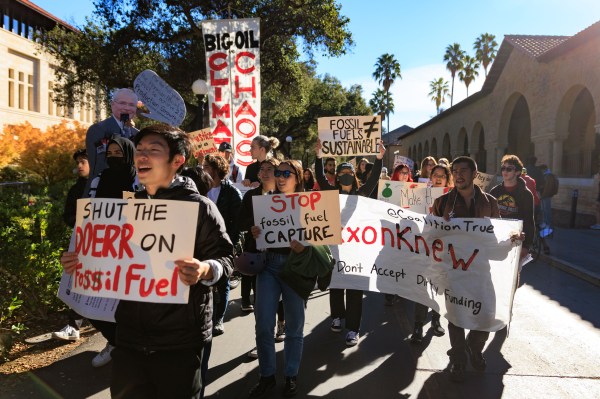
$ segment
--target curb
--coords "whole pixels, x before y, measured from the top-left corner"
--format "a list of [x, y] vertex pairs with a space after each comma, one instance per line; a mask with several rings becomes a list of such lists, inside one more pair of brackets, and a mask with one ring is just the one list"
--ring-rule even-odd
[[594, 272], [566, 261], [550, 255], [540, 254], [540, 259], [548, 263], [552, 266], [557, 268], [574, 276], [590, 283], [600, 288], [600, 274]]

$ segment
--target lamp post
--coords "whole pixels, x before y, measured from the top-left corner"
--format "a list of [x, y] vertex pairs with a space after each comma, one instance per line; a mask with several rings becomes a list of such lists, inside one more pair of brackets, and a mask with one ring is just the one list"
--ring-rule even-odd
[[287, 136], [285, 140], [286, 140], [287, 146], [288, 159], [292, 159], [291, 154], [291, 146], [293, 139], [293, 137], [291, 136]]
[[200, 111], [196, 115], [193, 122], [193, 129], [196, 130], [202, 129], [205, 125], [205, 114], [204, 110], [206, 102], [206, 96], [209, 90], [208, 85], [206, 81], [202, 79], [197, 79], [199, 80], [194, 81], [191, 87], [192, 91], [198, 98], [198, 106]]

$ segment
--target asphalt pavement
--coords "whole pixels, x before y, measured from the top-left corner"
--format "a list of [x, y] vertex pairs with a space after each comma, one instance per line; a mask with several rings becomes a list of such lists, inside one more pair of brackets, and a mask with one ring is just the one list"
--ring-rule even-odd
[[[412, 345], [408, 339], [412, 330], [413, 304], [402, 299], [392, 307], [385, 307], [382, 293], [365, 293], [360, 344], [347, 349], [343, 334], [330, 332], [329, 297], [327, 292], [314, 291], [308, 302], [305, 330], [304, 354], [298, 378], [299, 388], [298, 398], [314, 398], [318, 397], [347, 399], [362, 398], [600, 398], [600, 313], [596, 310], [600, 299], [598, 287], [600, 231], [563, 229], [557, 228], [552, 239], [548, 240], [552, 254], [542, 256], [537, 262], [526, 265], [521, 276], [522, 285], [515, 297], [512, 322], [507, 336], [507, 330], [491, 335], [484, 353], [489, 365], [483, 374], [467, 367], [467, 382], [460, 384], [450, 382], [446, 371], [449, 345], [448, 337], [434, 337], [429, 330], [421, 346]], [[101, 336], [96, 334], [64, 358], [47, 367], [22, 376], [21, 383], [7, 391], [0, 380], [0, 398], [109, 398], [110, 364], [97, 370], [91, 367], [91, 358], [106, 344]], [[254, 319], [252, 313], [242, 313], [239, 288], [232, 291], [224, 335], [214, 338], [206, 398], [246, 398], [249, 390], [258, 380], [258, 362], [245, 356], [254, 344]], [[279, 398], [283, 387], [283, 375], [278, 371], [278, 385], [267, 398]], [[277, 343], [278, 367], [283, 368], [283, 343]]]

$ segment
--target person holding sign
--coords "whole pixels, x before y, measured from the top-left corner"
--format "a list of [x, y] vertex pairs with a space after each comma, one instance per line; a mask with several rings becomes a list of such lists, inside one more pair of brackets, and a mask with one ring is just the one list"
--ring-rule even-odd
[[252, 158], [257, 161], [249, 165], [246, 169], [245, 178], [242, 182], [243, 186], [255, 188], [259, 186], [258, 171], [260, 167], [260, 163], [272, 155], [272, 151], [276, 149], [279, 145], [279, 140], [275, 137], [267, 137], [259, 134], [258, 136], [254, 137], [251, 143], [250, 151]]
[[[291, 251], [298, 253], [304, 251], [305, 246], [296, 240], [292, 240], [289, 248], [269, 248], [266, 253], [266, 268], [257, 275], [257, 294], [255, 307], [256, 327], [256, 341], [258, 354], [260, 377], [259, 381], [250, 391], [250, 397], [254, 398], [263, 396], [275, 386], [276, 361], [275, 340], [273, 333], [275, 326], [275, 320], [280, 297], [282, 297], [285, 315], [284, 367], [285, 383], [283, 396], [288, 397], [296, 396], [297, 390], [297, 376], [302, 356], [303, 342], [303, 329], [305, 317], [305, 301], [296, 291], [280, 279], [279, 274], [283, 268]], [[277, 193], [290, 194], [297, 192], [303, 192], [303, 179], [302, 168], [297, 160], [282, 161], [274, 172], [277, 189]], [[251, 226], [252, 236], [256, 239], [262, 234], [259, 226]]]
[[[189, 299], [187, 304], [155, 303], [120, 300], [115, 315], [117, 326], [117, 346], [112, 354], [113, 362], [110, 388], [112, 397], [140, 397], [197, 398], [202, 396], [202, 388], [205, 381], [201, 368], [205, 345], [210, 342], [212, 330], [212, 297], [210, 285], [231, 273], [233, 247], [226, 232], [224, 222], [215, 205], [207, 198], [199, 195], [191, 179], [178, 175], [191, 151], [191, 143], [186, 133], [168, 125], [153, 125], [143, 129], [135, 138], [135, 163], [140, 181], [146, 189], [135, 194], [137, 199], [156, 199], [197, 202], [199, 206], [197, 219], [194, 252], [189, 258], [173, 260], [178, 269], [178, 278], [184, 284], [190, 286]], [[66, 252], [60, 259], [66, 273], [73, 273], [79, 261], [77, 252]]]
[[[363, 186], [360, 185], [357, 175], [352, 164], [348, 163], [342, 163], [337, 167], [336, 180], [335, 185], [331, 185], [326, 179], [323, 172], [323, 164], [322, 160], [319, 156], [321, 148], [321, 141], [317, 140], [316, 147], [317, 159], [315, 163], [315, 172], [317, 180], [322, 190], [338, 190], [340, 194], [355, 195], [359, 195], [369, 197], [377, 185], [381, 173], [382, 165], [382, 160], [385, 153], [385, 147], [382, 140], [380, 140], [379, 147], [379, 151], [371, 174]], [[342, 331], [342, 319], [345, 319], [346, 323], [345, 327], [349, 330], [345, 340], [347, 346], [353, 346], [357, 345], [360, 337], [359, 333], [362, 316], [362, 309], [363, 291], [350, 289], [330, 289], [330, 306], [332, 322], [330, 327], [332, 331], [338, 333]], [[344, 292], [346, 302], [344, 305]]]
[[[471, 157], [461, 156], [454, 159], [451, 165], [451, 170], [455, 185], [454, 189], [448, 193], [443, 195], [435, 200], [432, 212], [433, 215], [443, 217], [447, 220], [457, 217], [480, 218], [488, 217], [495, 218], [500, 218], [498, 203], [494, 197], [482, 191], [474, 182], [477, 172], [477, 164]], [[465, 329], [448, 322], [448, 326], [451, 348], [448, 353], [450, 360], [449, 370], [451, 380], [457, 382], [463, 382], [465, 378], [465, 369], [468, 352], [472, 367], [480, 372], [486, 369], [486, 361], [483, 356], [482, 351], [489, 336], [489, 332], [483, 331], [471, 330], [465, 339]]]

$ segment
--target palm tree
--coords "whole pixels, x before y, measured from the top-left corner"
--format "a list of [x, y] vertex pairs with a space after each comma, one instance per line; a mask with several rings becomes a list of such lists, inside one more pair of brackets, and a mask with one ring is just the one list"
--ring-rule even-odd
[[474, 43], [473, 47], [476, 52], [475, 58], [479, 61], [484, 68], [485, 75], [487, 78], [487, 70], [490, 63], [495, 59], [496, 55], [496, 50], [498, 46], [494, 35], [488, 33], [484, 33], [479, 36]]
[[468, 88], [470, 84], [478, 75], [478, 69], [480, 65], [476, 58], [466, 55], [463, 59], [463, 69], [459, 73], [459, 79], [465, 83], [467, 91], [467, 98], [468, 96]]
[[389, 114], [394, 112], [394, 106], [392, 97], [388, 90], [387, 92], [381, 89], [377, 89], [372, 95], [373, 96], [369, 102], [369, 106], [372, 108], [373, 112], [379, 115], [382, 115], [382, 120], [386, 118], [386, 114], [388, 117], [388, 126], [386, 132], [389, 132]]
[[444, 103], [449, 91], [448, 82], [443, 79], [441, 76], [440, 78], [432, 80], [430, 83], [430, 88], [431, 90], [428, 95], [430, 96], [431, 100], [435, 102], [436, 106], [436, 111], [438, 115], [440, 112], [440, 107], [442, 103]]
[[389, 110], [393, 111], [393, 104], [390, 105], [391, 97], [389, 94], [389, 89], [396, 79], [402, 79], [400, 65], [393, 55], [387, 53], [380, 56], [374, 66], [376, 68], [373, 74], [374, 79], [379, 83], [383, 85], [383, 89], [386, 94], [385, 98], [388, 103], [386, 104], [387, 114], [387, 130], [389, 133]]
[[452, 78], [451, 101], [451, 108], [453, 104], [453, 100], [454, 82], [455, 76], [458, 71], [462, 70], [462, 61], [464, 57], [465, 53], [460, 47], [459, 43], [455, 43], [447, 46], [446, 51], [443, 58], [444, 62], [447, 62], [446, 67], [450, 72]]

